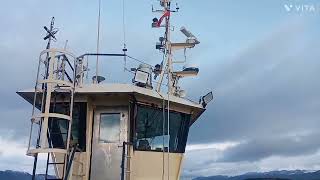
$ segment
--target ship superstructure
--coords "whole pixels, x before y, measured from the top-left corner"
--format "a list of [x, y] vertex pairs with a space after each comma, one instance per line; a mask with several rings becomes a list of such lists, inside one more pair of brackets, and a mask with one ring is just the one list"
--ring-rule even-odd
[[95, 69], [89, 67], [89, 56], [97, 57], [97, 66], [99, 57], [104, 56], [122, 58], [126, 61], [133, 58], [127, 55], [126, 46], [120, 54], [88, 53], [77, 56], [64, 49], [51, 48], [51, 40], [55, 39], [54, 18], [49, 28], [45, 27], [47, 34], [45, 38], [48, 42], [47, 48], [40, 55], [36, 83], [34, 89], [20, 91], [17, 93], [33, 105], [30, 136], [27, 154], [34, 157], [33, 179], [39, 166], [38, 158], [40, 154], [45, 154], [47, 158], [46, 165], [46, 179], [50, 179], [49, 172], [53, 171], [55, 178], [63, 180], [134, 180], [179, 179], [188, 135], [190, 126], [196, 121], [205, 110], [206, 105], [213, 99], [211, 92], [200, 98], [199, 102], [194, 102], [185, 98], [186, 92], [182, 90], [178, 83], [181, 78], [196, 76], [200, 70], [195, 67], [185, 67], [180, 71], [174, 70], [173, 63], [185, 63], [185, 61], [174, 61], [173, 54], [177, 51], [193, 48], [200, 43], [196, 37], [183, 26], [180, 30], [187, 38], [185, 42], [170, 42], [170, 34], [172, 27], [170, 23], [171, 14], [177, 12], [179, 8], [171, 9], [171, 0], [160, 0], [159, 9], [151, 9], [156, 13], [161, 13], [161, 18], [153, 18], [152, 28], [161, 28], [165, 30], [164, 36], [159, 38], [156, 48], [165, 54], [162, 63], [152, 66], [143, 61], [137, 68], [125, 69], [133, 74], [131, 84], [125, 84], [107, 83], [108, 79], [99, 74], [98, 67], [88, 83], [88, 72]]

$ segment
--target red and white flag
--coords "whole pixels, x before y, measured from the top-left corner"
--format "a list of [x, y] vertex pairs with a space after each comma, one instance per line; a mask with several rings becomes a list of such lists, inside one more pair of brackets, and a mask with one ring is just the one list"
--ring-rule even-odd
[[170, 15], [170, 11], [168, 11], [166, 10], [164, 14], [162, 16], [157, 23], [157, 27], [160, 27], [162, 22], [165, 17], [169, 17]]

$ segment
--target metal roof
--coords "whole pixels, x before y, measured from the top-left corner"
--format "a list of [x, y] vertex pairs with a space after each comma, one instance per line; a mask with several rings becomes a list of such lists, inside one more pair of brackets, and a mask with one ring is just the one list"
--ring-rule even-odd
[[[122, 93], [133, 93], [151, 97], [158, 99], [164, 100], [168, 101], [168, 95], [163, 93], [158, 93], [157, 91], [145, 88], [140, 87], [130, 84], [89, 84], [81, 87], [77, 87], [75, 90], [76, 95], [77, 94], [101, 94]], [[204, 109], [201, 105], [197, 103], [187, 99], [174, 96], [170, 95], [169, 98], [170, 101], [176, 103], [192, 107], [198, 109]], [[18, 94], [26, 100], [31, 103], [33, 103], [34, 93], [34, 89], [25, 89], [27, 90], [22, 90], [17, 92], [17, 95]]]

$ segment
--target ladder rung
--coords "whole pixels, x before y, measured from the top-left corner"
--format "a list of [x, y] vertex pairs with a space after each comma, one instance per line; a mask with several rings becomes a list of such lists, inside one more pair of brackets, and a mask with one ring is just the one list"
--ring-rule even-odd
[[61, 162], [54, 163], [56, 162], [50, 162], [52, 163], [47, 163], [51, 165], [56, 164], [65, 164]]
[[83, 162], [75, 160], [73, 160], [73, 162], [78, 163], [82, 165], [85, 164]]
[[66, 133], [57, 133], [59, 132], [55, 133], [50, 132], [50, 134], [54, 135], [59, 134], [68, 134]]

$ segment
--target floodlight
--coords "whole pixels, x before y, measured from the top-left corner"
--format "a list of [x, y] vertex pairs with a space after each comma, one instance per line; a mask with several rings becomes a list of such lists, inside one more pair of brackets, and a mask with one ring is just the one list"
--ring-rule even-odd
[[148, 73], [143, 71], [137, 70], [135, 74], [134, 81], [138, 83], [145, 84], [147, 84], [149, 74]]
[[210, 92], [209, 93], [202, 97], [202, 103], [203, 107], [206, 107], [208, 103], [210, 103], [213, 99], [213, 94], [214, 93]]
[[179, 97], [183, 98], [186, 97], [187, 94], [185, 90], [182, 90], [178, 91], [178, 93]]

